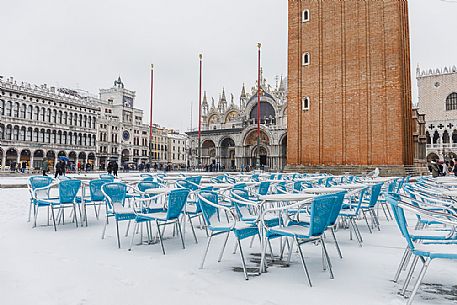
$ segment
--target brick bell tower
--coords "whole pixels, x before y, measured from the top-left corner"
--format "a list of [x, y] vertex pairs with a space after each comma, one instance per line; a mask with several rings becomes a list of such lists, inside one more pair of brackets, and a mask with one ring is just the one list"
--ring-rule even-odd
[[292, 170], [309, 169], [328, 164], [330, 169], [351, 167], [355, 170], [362, 171], [376, 166], [390, 173], [404, 173], [404, 168], [413, 164], [413, 142], [408, 11], [408, 2], [404, 0], [352, 0], [348, 1], [332, 0], [289, 0], [288, 47], [288, 166]]

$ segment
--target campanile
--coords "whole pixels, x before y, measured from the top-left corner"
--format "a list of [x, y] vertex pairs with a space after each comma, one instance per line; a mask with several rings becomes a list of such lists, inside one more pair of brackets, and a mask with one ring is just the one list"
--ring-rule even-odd
[[371, 166], [402, 167], [413, 164], [413, 147], [408, 8], [408, 2], [404, 0], [289, 0], [288, 49], [288, 162], [290, 167], [327, 165], [338, 166]]

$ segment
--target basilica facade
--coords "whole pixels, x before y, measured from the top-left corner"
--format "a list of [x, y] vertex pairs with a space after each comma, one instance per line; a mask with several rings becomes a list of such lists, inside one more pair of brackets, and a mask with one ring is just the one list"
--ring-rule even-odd
[[[255, 167], [257, 160], [257, 153], [259, 153], [261, 166], [266, 169], [273, 170], [281, 170], [286, 166], [287, 144], [287, 84], [285, 79], [281, 79], [274, 88], [268, 84], [262, 76], [260, 104], [260, 146], [257, 145], [257, 109], [258, 105], [257, 86], [253, 87], [249, 92], [243, 84], [239, 100], [236, 102], [232, 93], [228, 100], [224, 89], [216, 105], [214, 98], [209, 102], [205, 91], [202, 103], [201, 154], [201, 166], [205, 167], [213, 165], [226, 170], [242, 170]], [[198, 166], [198, 131], [194, 130], [187, 133], [189, 137], [189, 166]]]

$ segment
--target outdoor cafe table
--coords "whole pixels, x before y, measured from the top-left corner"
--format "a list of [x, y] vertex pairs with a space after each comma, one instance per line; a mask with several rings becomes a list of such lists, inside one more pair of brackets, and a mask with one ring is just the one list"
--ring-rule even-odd
[[330, 187], [333, 188], [352, 189], [359, 189], [369, 187], [369, 185], [360, 183], [353, 183], [349, 184], [341, 184], [334, 186]]
[[155, 195], [168, 193], [176, 189], [176, 188], [169, 187], [166, 187], [162, 188], [152, 188], [145, 190], [145, 194], [149, 194], [147, 195], [153, 194]]
[[203, 183], [202, 186], [205, 187], [211, 187], [215, 189], [229, 189], [233, 187], [233, 184], [229, 183]]
[[302, 192], [310, 194], [328, 194], [340, 192], [345, 190], [345, 189], [337, 187], [333, 187], [327, 188], [319, 187], [321, 188], [307, 188], [302, 190]]

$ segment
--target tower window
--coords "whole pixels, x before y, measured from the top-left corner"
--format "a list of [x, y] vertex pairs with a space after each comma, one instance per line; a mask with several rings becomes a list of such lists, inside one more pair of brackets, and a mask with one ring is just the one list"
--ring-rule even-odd
[[306, 10], [303, 10], [302, 15], [302, 22], [304, 23], [309, 21], [310, 14], [308, 9], [304, 9]]
[[309, 111], [310, 109], [310, 98], [308, 97], [304, 97], [302, 100], [302, 111]]
[[309, 52], [307, 52], [303, 54], [302, 59], [302, 65], [305, 66], [310, 64], [310, 56]]

